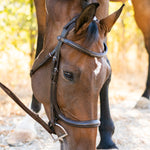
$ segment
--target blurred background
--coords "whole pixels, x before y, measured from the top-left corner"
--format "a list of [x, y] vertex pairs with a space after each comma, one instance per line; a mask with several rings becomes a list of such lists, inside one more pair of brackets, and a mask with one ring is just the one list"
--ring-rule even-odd
[[[108, 55], [112, 68], [112, 80], [110, 86], [109, 96], [111, 105], [110, 105], [112, 117], [115, 123], [116, 129], [114, 137], [114, 140], [121, 150], [149, 150], [150, 144], [150, 137], [149, 133], [150, 127], [150, 110], [141, 110], [133, 109], [136, 103], [140, 98], [145, 87], [148, 63], [147, 62], [148, 57], [144, 45], [143, 35], [136, 25], [134, 18], [134, 11], [130, 0], [125, 3], [126, 4], [120, 17], [109, 34], [107, 43], [109, 50]], [[37, 32], [37, 27], [35, 11], [33, 0], [1, 0], [0, 3], [0, 81], [11, 89], [21, 100], [26, 106], [30, 105], [32, 94], [29, 72], [34, 60], [36, 46]], [[39, 132], [36, 139], [21, 146], [13, 149], [8, 145], [7, 140], [8, 135], [14, 132], [14, 128], [23, 118], [26, 114], [0, 89], [0, 149], [5, 150], [12, 150], [16, 149], [20, 150], [33, 149], [39, 150], [44, 148], [47, 149], [53, 149], [47, 147], [51, 145], [49, 140], [49, 135], [45, 136], [46, 133], [39, 128], [37, 129]], [[110, 13], [116, 11], [123, 3], [110, 3]], [[39, 144], [41, 148], [34, 148]], [[58, 149], [57, 147], [52, 150]], [[56, 147], [55, 143], [53, 146]]]
[[[31, 90], [29, 73], [33, 62], [36, 47], [37, 31], [37, 25], [36, 20], [35, 9], [33, 4], [33, 0], [7, 0], [1, 1], [0, 10], [0, 81], [8, 86], [18, 94], [21, 98], [25, 98], [31, 100]], [[131, 1], [127, 1], [121, 16], [117, 22], [114, 26], [112, 30], [108, 35], [108, 45], [109, 51], [108, 56], [111, 63], [113, 72], [112, 87], [122, 84], [123, 83], [115, 83], [119, 80], [123, 80], [127, 84], [132, 85], [141, 89], [138, 96], [140, 97], [144, 88], [146, 80], [147, 68], [147, 55], [144, 46], [143, 36], [141, 32], [138, 28], [135, 22], [134, 17], [134, 13]], [[116, 10], [120, 7], [122, 3], [114, 3], [110, 2], [110, 14]], [[0, 89], [0, 95], [5, 97], [5, 95]], [[25, 99], [25, 103], [29, 104], [29, 102]], [[116, 97], [112, 99], [121, 99]], [[2, 108], [0, 108], [2, 114]], [[6, 100], [3, 102], [6, 103]], [[0, 101], [2, 102], [2, 98]]]

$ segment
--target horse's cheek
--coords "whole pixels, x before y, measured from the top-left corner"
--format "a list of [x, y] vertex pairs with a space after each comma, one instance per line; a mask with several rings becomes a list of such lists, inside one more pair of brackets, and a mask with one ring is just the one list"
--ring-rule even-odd
[[46, 78], [48, 77], [44, 76], [46, 77], [44, 78], [40, 78], [43, 77], [43, 73], [41, 72], [36, 71], [38, 72], [34, 73], [36, 74], [32, 76], [31, 81], [31, 82], [33, 93], [36, 98], [39, 102], [44, 104], [45, 102], [46, 104], [48, 99], [49, 101], [50, 89], [50, 84], [47, 84], [49, 80], [47, 79]]

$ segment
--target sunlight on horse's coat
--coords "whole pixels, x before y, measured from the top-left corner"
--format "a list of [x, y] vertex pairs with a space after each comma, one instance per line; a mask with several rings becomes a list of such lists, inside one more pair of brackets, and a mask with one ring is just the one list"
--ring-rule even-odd
[[100, 72], [101, 68], [101, 64], [96, 57], [95, 59], [94, 57], [95, 61], [95, 62], [97, 66], [95, 70], [94, 71], [95, 75], [97, 76]]

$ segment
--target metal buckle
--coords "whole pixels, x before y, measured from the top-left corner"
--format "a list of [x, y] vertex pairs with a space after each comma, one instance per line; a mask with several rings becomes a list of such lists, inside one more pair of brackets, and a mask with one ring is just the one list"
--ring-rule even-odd
[[68, 137], [68, 133], [67, 132], [60, 124], [56, 123], [55, 124], [56, 126], [60, 128], [63, 132], [63, 134], [62, 135], [55, 138], [54, 135], [51, 134], [51, 136], [53, 140], [54, 143], [58, 141], [64, 142], [63, 141], [63, 140], [67, 135]]

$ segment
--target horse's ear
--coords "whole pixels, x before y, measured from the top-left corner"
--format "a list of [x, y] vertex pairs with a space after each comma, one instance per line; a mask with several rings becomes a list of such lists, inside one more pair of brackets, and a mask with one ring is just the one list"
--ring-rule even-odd
[[76, 21], [75, 28], [75, 32], [78, 32], [81, 27], [85, 24], [88, 23], [88, 24], [92, 21], [94, 16], [95, 16], [96, 12], [96, 10], [99, 5], [98, 3], [93, 3], [91, 4], [90, 4], [84, 8], [84, 9], [81, 13], [77, 20]]
[[99, 24], [100, 22], [100, 27], [105, 31], [105, 35], [108, 31], [109, 33], [114, 24], [116, 22], [120, 15], [124, 6], [126, 5], [124, 4], [123, 4], [120, 9], [115, 12], [112, 14], [101, 20], [100, 20]]

